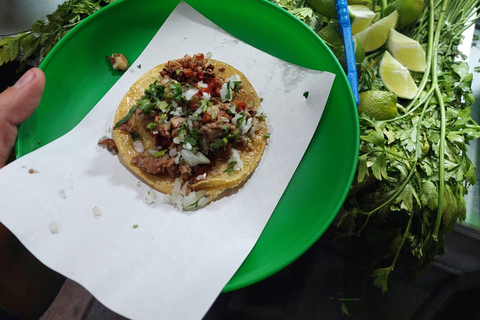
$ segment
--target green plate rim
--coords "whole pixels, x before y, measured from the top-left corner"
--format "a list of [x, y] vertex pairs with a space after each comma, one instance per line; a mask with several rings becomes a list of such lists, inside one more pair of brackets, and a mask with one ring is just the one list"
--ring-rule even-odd
[[[332, 214], [324, 227], [318, 230], [315, 237], [312, 237], [311, 240], [303, 245], [303, 250], [299, 250], [296, 255], [292, 255], [289, 259], [270, 267], [270, 268], [246, 278], [235, 279], [235, 274], [222, 291], [227, 292], [239, 289], [251, 285], [268, 277], [281, 270], [297, 259], [317, 241], [335, 219], [335, 215]], [[356, 129], [356, 137], [357, 143], [353, 155], [354, 160], [358, 158], [359, 150], [359, 124], [358, 117], [356, 113], [356, 106], [353, 94], [348, 83], [348, 79], [340, 64], [331, 51], [313, 30], [289, 12], [266, 0], [250, 0], [260, 2], [277, 10], [284, 12], [284, 16], [300, 26], [323, 46], [326, 52], [336, 64], [336, 69], [340, 71], [336, 75], [336, 81], [341, 81], [347, 84], [349, 97], [354, 113], [353, 119]], [[51, 50], [40, 64], [39, 68], [45, 71], [58, 52], [86, 26], [100, 16], [106, 14], [117, 6], [129, 1], [134, 2], [133, 0], [117, 0], [87, 17], [65, 35]], [[24, 152], [21, 148], [21, 138], [22, 124], [19, 128], [19, 133], [15, 147], [15, 152], [18, 158], [34, 150]], [[350, 186], [354, 179], [356, 166], [356, 160], [349, 176], [349, 184], [343, 193], [343, 199], [346, 199]], [[339, 212], [344, 202], [339, 202], [336, 207], [336, 212]], [[186, 0], [193, 8], [195, 0]], [[178, 0], [168, 0], [173, 2]]]

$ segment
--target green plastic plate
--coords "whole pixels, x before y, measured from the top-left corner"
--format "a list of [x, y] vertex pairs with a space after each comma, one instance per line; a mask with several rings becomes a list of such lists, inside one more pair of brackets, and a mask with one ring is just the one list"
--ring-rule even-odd
[[[291, 263], [316, 242], [329, 226], [342, 206], [352, 182], [357, 162], [359, 139], [358, 118], [353, 95], [344, 72], [331, 52], [315, 33], [300, 21], [284, 10], [269, 2], [260, 0], [187, 0], [189, 4], [206, 17], [236, 37], [264, 51], [287, 61], [309, 68], [328, 71], [337, 75], [320, 123], [306, 153], [258, 241], [243, 264], [225, 287], [224, 292], [239, 289], [268, 277]], [[123, 52], [132, 62], [136, 59], [180, 0], [119, 0], [87, 18], [65, 36], [46, 57], [40, 66], [46, 74], [47, 83], [41, 104], [33, 115], [20, 126], [16, 150], [18, 158], [50, 142], [68, 132], [78, 124], [120, 77], [121, 73], [107, 71], [105, 56], [115, 52]], [[264, 196], [268, 196], [267, 189]]]

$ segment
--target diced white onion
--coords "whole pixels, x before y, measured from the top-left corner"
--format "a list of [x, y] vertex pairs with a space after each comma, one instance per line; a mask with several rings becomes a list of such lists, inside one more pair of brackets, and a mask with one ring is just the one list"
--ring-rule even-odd
[[[219, 92], [222, 102], [230, 101], [232, 97], [231, 92], [231, 90], [228, 85], [228, 82], [225, 82], [222, 86], [222, 87]], [[228, 97], [229, 95], [229, 99]]]
[[250, 129], [252, 126], [252, 118], [248, 118], [246, 122], [244, 123], [242, 123], [241, 128], [241, 133], [242, 135], [247, 133]]
[[99, 207], [95, 206], [92, 210], [93, 214], [93, 216], [97, 219], [101, 217], [102, 215], [102, 211]]
[[233, 125], [237, 126], [237, 123], [240, 118], [244, 118], [244, 114], [243, 116], [241, 113], [237, 113], [232, 119], [231, 121]]
[[185, 210], [191, 210], [200, 208], [206, 205], [208, 201], [208, 200], [205, 196], [205, 191], [201, 190], [202, 191], [192, 191], [186, 196], [184, 198], [182, 209]]
[[211, 98], [211, 94], [207, 92], [203, 92], [202, 95], [202, 99], [205, 100], [210, 100]]
[[225, 82], [230, 82], [241, 81], [241, 77], [237, 74], [235, 74], [231, 76], [226, 79], [225, 78]]
[[207, 173], [206, 172], [202, 174], [197, 176], [196, 179], [198, 181], [203, 180], [207, 177]]
[[181, 154], [179, 153], [178, 152], [174, 160], [175, 164], [178, 164], [180, 162]]
[[58, 234], [59, 232], [59, 228], [56, 222], [54, 221], [52, 221], [49, 225], [49, 227], [51, 234]]
[[183, 107], [176, 107], [174, 111], [170, 113], [174, 116], [181, 116], [183, 111], [182, 108]]
[[262, 106], [260, 105], [255, 111], [256, 118], [257, 117], [266, 116], [264, 110]]
[[230, 158], [226, 161], [229, 163], [236, 161], [236, 164], [235, 164], [233, 169], [237, 171], [242, 169], [244, 165], [239, 153], [237, 149], [232, 148], [231, 150], [232, 154]]
[[193, 120], [195, 120], [195, 117], [192, 115], [190, 115], [187, 119], [187, 121], [186, 119], [189, 129], [189, 130], [193, 130]]
[[201, 81], [197, 83], [198, 87], [203, 88], [207, 88], [208, 86], [208, 84], [204, 83], [205, 82]]
[[183, 92], [183, 96], [187, 101], [191, 99], [192, 99], [192, 98], [199, 90], [195, 88], [191, 88], [187, 89], [187, 90]]
[[143, 144], [141, 140], [135, 140], [133, 144], [134, 146], [134, 148], [137, 152], [142, 153], [144, 152], [144, 149]]
[[171, 157], [175, 157], [177, 155], [177, 151], [176, 148], [172, 148], [169, 150], [169, 154]]
[[193, 151], [193, 146], [188, 142], [184, 144], [183, 148], [191, 151], [192, 149]]
[[173, 190], [171, 195], [166, 195], [163, 201], [164, 203], [173, 205], [177, 210], [192, 210], [197, 209], [203, 207], [208, 203], [208, 199], [205, 195], [205, 191], [192, 191], [186, 196], [186, 191], [188, 182], [182, 185], [183, 181], [179, 178], [175, 179]]
[[195, 153], [189, 150], [183, 149], [180, 152], [181, 155], [186, 162], [192, 167], [199, 164], [206, 164], [210, 163], [210, 160], [204, 155], [200, 152]]
[[156, 194], [154, 190], [152, 189], [150, 189], [147, 193], [146, 197], [145, 198], [145, 202], [150, 205], [154, 203], [156, 199]]
[[231, 105], [229, 104], [228, 110], [233, 114], [237, 114], [236, 109], [236, 105], [231, 104]]

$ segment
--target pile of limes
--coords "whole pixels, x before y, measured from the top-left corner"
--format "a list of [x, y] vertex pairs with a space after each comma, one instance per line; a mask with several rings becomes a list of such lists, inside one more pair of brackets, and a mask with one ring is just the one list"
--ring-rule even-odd
[[[394, 0], [382, 11], [373, 11], [372, 0], [348, 0], [348, 5], [357, 63], [361, 63], [367, 54], [381, 50], [385, 50], [379, 64], [379, 73], [385, 87], [397, 97], [405, 99], [412, 99], [416, 96], [418, 88], [410, 72], [424, 72], [426, 63], [425, 52], [422, 46], [415, 40], [410, 38], [398, 31], [415, 22], [420, 16], [425, 6], [424, 0]], [[336, 18], [335, 0], [308, 0], [311, 7], [319, 13], [329, 18]], [[338, 24], [328, 24], [328, 26], [318, 32], [319, 36], [332, 46], [342, 46], [341, 34], [337, 31]], [[374, 103], [374, 100], [391, 96], [369, 92], [368, 95], [361, 95], [360, 100], [362, 111], [366, 110], [365, 103], [372, 103], [371, 108], [379, 108], [380, 103]], [[396, 107], [390, 102], [385, 104], [390, 106], [390, 115], [396, 113]], [[365, 114], [372, 116], [376, 113], [368, 110]], [[374, 118], [378, 119], [380, 115], [376, 114]]]

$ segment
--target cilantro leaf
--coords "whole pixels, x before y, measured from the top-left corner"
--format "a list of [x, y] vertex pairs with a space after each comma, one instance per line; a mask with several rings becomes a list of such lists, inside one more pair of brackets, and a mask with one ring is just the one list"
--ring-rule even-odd
[[137, 108], [137, 107], [135, 104], [129, 111], [125, 117], [120, 120], [115, 124], [114, 129], [118, 128], [121, 125], [127, 122], [133, 114]]

